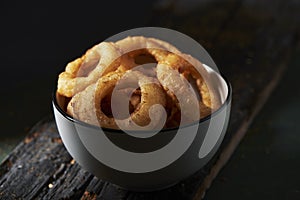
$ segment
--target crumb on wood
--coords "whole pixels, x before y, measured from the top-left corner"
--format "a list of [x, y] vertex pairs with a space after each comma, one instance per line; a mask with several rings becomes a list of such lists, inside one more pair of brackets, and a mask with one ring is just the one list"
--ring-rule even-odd
[[91, 193], [87, 191], [85, 191], [81, 199], [82, 200], [96, 200], [97, 199], [97, 195], [95, 193]]
[[35, 132], [33, 135], [34, 138], [35, 136], [35, 138], [39, 136], [41, 134], [39, 132]]
[[71, 165], [75, 164], [76, 161], [73, 159], [70, 161], [70, 164], [73, 164]]
[[61, 144], [62, 142], [61, 138], [52, 138], [52, 142], [54, 143], [58, 143]]
[[25, 145], [26, 144], [29, 143], [34, 139], [31, 137], [26, 137], [24, 140]]

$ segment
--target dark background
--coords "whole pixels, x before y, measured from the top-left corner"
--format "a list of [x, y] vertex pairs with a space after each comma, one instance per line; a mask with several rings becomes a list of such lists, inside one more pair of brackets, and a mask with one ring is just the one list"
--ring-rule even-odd
[[1, 76], [0, 80], [1, 90], [1, 105], [0, 123], [2, 131], [0, 137], [1, 145], [7, 145], [11, 142], [3, 140], [17, 140], [15, 137], [9, 138], [5, 136], [21, 135], [43, 117], [49, 114], [51, 110], [51, 97], [56, 85], [56, 79], [59, 73], [64, 70], [65, 65], [69, 62], [80, 56], [89, 48], [110, 36], [129, 29], [144, 26], [149, 23], [149, 16], [153, 8], [152, 1], [131, 1], [130, 5], [127, 1], [96, 1], [93, 3], [85, 1], [66, 3], [51, 1], [43, 2], [45, 1], [6, 1], [1, 3], [0, 8], [0, 22], [1, 26], [0, 30], [1, 34], [0, 41], [0, 55]]
[[[26, 134], [31, 127], [43, 118], [51, 114], [51, 97], [56, 85], [56, 79], [67, 63], [82, 55], [87, 49], [112, 35], [128, 29], [145, 26], [159, 26], [161, 19], [156, 17], [155, 13], [160, 12], [167, 6], [172, 6], [167, 0], [159, 2], [149, 0], [143, 1], [107, 1], [90, 2], [85, 1], [65, 3], [52, 1], [5, 1], [0, 3], [0, 59], [1, 73], [0, 82], [1, 88], [0, 111], [0, 162]], [[294, 53], [281, 82], [270, 98], [267, 104], [251, 126], [246, 137], [240, 145], [228, 164], [221, 172], [208, 192], [206, 198], [211, 199], [229, 198], [244, 199], [300, 199], [299, 175], [300, 145], [300, 133], [298, 116], [300, 97], [298, 75], [300, 71], [299, 51]], [[187, 12], [201, 5], [195, 1], [190, 0], [185, 4], [180, 4], [173, 11], [182, 16]], [[174, 14], [166, 12], [166, 16]]]

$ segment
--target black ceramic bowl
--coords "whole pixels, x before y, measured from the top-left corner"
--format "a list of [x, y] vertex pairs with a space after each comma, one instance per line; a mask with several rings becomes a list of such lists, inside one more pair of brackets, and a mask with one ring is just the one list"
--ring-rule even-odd
[[[210, 115], [194, 123], [189, 125], [171, 129], [163, 129], [153, 136], [146, 138], [138, 138], [127, 134], [121, 130], [115, 130], [93, 126], [73, 118], [65, 112], [65, 99], [56, 93], [53, 98], [53, 109], [59, 133], [66, 148], [73, 158], [85, 169], [101, 179], [131, 190], [140, 191], [149, 191], [161, 189], [174, 184], [190, 176], [200, 169], [210, 160], [217, 150], [222, 141], [228, 125], [231, 103], [232, 90], [228, 81], [216, 72], [210, 70], [210, 76], [213, 80], [222, 101], [221, 107]], [[147, 134], [146, 131], [137, 132], [139, 134]]]

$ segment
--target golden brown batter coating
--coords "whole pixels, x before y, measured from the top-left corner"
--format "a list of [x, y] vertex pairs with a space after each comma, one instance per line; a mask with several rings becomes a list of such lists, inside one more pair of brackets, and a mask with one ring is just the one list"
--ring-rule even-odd
[[[67, 65], [66, 70], [59, 75], [58, 86], [57, 92], [63, 96], [71, 98], [66, 111], [73, 117], [90, 124], [117, 129], [121, 127], [129, 130], [136, 129], [152, 129], [157, 127], [159, 122], [163, 121], [162, 116], [166, 118], [165, 128], [177, 126], [183, 123], [190, 123], [199, 119], [207, 116], [220, 107], [220, 100], [217, 95], [216, 90], [210, 82], [208, 73], [200, 61], [189, 55], [182, 53], [175, 47], [167, 42], [154, 38], [148, 38], [141, 36], [136, 36], [123, 39], [114, 43], [110, 42], [103, 42], [95, 46], [86, 52], [86, 54]], [[114, 106], [118, 107], [122, 100], [128, 99], [128, 110], [129, 116], [115, 118], [111, 107], [112, 97], [113, 93], [119, 95]], [[161, 105], [164, 109], [167, 116], [164, 116], [159, 109], [149, 115], [151, 108], [156, 105]], [[124, 79], [135, 84], [134, 86], [130, 84], [126, 86]], [[152, 63], [152, 67], [147, 67], [145, 64]], [[116, 89], [120, 83], [123, 88]], [[197, 107], [200, 112], [194, 112]], [[146, 66], [141, 68], [138, 66]]]

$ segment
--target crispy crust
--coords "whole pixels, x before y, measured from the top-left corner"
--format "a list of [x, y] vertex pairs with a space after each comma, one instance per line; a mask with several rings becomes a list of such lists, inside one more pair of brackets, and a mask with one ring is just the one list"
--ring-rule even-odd
[[[149, 116], [149, 113], [152, 107], [157, 104], [163, 106], [167, 111], [165, 127], [177, 126], [183, 123], [188, 123], [195, 121], [208, 115], [219, 107], [221, 103], [216, 91], [212, 84], [208, 73], [200, 61], [190, 55], [182, 53], [174, 46], [164, 41], [154, 38], [148, 38], [141, 36], [136, 36], [123, 39], [114, 43], [108, 42], [103, 42], [95, 46], [86, 52], [86, 54], [70, 63], [66, 66], [66, 70], [59, 75], [58, 86], [58, 93], [71, 99], [67, 107], [67, 112], [75, 118], [91, 124], [110, 128], [135, 129], [151, 129], [157, 127], [159, 121], [165, 121], [160, 117], [164, 116], [161, 110], [155, 110], [156, 114]], [[124, 77], [138, 85], [140, 93], [126, 99], [130, 102], [134, 102], [131, 106], [133, 110], [129, 115], [121, 119], [116, 119], [111, 116], [106, 115], [101, 106], [103, 106], [102, 101], [107, 95], [111, 95], [119, 83], [124, 84], [122, 81]], [[156, 65], [155, 70], [141, 71], [136, 71], [137, 64], [135, 59], [140, 56], [146, 56], [154, 58]], [[121, 95], [123, 100], [126, 97]], [[191, 86], [194, 81], [195, 86]], [[196, 108], [200, 112], [195, 112]]]
[[119, 65], [119, 63], [114, 61], [119, 58], [121, 54], [120, 50], [112, 43], [102, 42], [87, 51], [82, 57], [75, 60], [67, 65], [65, 71], [60, 74], [58, 79], [57, 92], [62, 95], [68, 97], [72, 97], [77, 93], [83, 90], [88, 86], [94, 83], [102, 76], [106, 74], [111, 71], [114, 71]]

